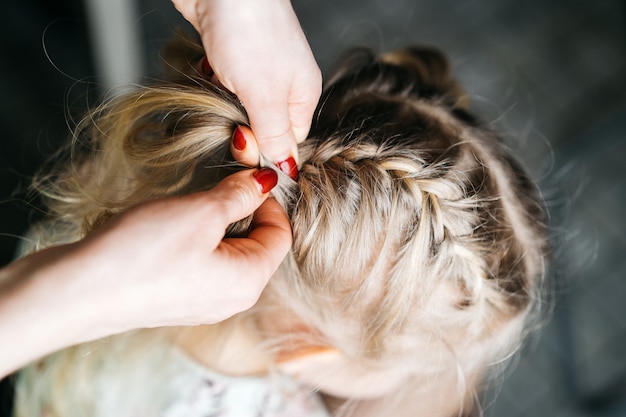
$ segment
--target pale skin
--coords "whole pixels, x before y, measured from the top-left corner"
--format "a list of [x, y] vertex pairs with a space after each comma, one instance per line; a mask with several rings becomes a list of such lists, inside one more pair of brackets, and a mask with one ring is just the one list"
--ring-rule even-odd
[[[33, 254], [0, 269], [0, 341], [0, 376], [4, 376], [40, 357], [65, 347], [137, 328], [216, 323], [251, 307], [290, 248], [291, 232], [288, 220], [281, 207], [269, 195], [254, 175], [258, 170], [252, 169], [231, 175], [210, 191], [153, 201], [132, 208], [118, 216], [79, 242], [50, 248]], [[224, 239], [224, 232], [229, 224], [254, 212], [254, 228], [247, 237]]]
[[[320, 97], [322, 80], [321, 73], [289, 0], [172, 0], [175, 6], [200, 34], [210, 64], [218, 81], [240, 99], [249, 115], [251, 128], [258, 141], [259, 150], [272, 161], [280, 162], [290, 157], [297, 159], [297, 144], [305, 139], [310, 128], [314, 110]], [[248, 164], [254, 166], [258, 164], [258, 160]]]

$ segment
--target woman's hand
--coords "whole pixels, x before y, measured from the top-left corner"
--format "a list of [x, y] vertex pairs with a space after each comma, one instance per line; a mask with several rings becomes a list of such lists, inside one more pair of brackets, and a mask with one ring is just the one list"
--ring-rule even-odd
[[209, 63], [222, 85], [238, 96], [246, 109], [261, 152], [277, 164], [281, 170], [293, 177], [297, 174], [297, 144], [305, 139], [309, 131], [314, 110], [321, 93], [321, 74], [289, 0], [173, 0], [176, 7], [201, 35]]
[[[0, 376], [12, 371], [39, 357], [68, 346], [136, 328], [176, 325], [208, 324], [218, 322], [252, 306], [290, 248], [291, 232], [288, 220], [281, 207], [267, 193], [277, 182], [277, 174], [269, 169], [241, 171], [228, 177], [212, 190], [179, 197], [172, 197], [141, 204], [122, 213], [79, 242], [50, 248], [16, 261], [0, 271], [0, 339], [8, 343], [0, 343]], [[247, 237], [223, 239], [227, 225], [254, 212], [253, 228]]]
[[[130, 209], [90, 236], [83, 243], [83, 250], [99, 264], [123, 265], [120, 271], [110, 271], [122, 275], [119, 280], [125, 291], [118, 291], [120, 306], [129, 310], [122, 315], [125, 321], [135, 327], [206, 324], [219, 322], [254, 305], [263, 289], [289, 250], [291, 243], [291, 231], [287, 217], [275, 200], [266, 198], [277, 181], [277, 174], [269, 169], [239, 171], [228, 177], [210, 191], [149, 202]], [[246, 238], [223, 238], [228, 225], [254, 213], [253, 229]]]

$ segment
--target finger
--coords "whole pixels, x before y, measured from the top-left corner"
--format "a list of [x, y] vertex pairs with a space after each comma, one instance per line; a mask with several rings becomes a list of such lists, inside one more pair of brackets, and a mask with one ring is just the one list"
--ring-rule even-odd
[[[302, 123], [303, 118], [298, 116], [291, 116], [294, 118], [293, 125], [293, 133], [297, 143], [302, 143], [307, 137], [310, 130], [311, 123], [312, 119], [312, 115], [308, 118], [308, 122]], [[294, 109], [294, 112], [298, 111]], [[295, 124], [299, 122], [301, 124]]]
[[[273, 242], [286, 252], [290, 248], [292, 241], [292, 232], [289, 220], [284, 210], [274, 198], [270, 197], [254, 212], [253, 229], [249, 234], [248, 239], [269, 243]], [[272, 237], [265, 234], [270, 229], [275, 233], [276, 241], [274, 242]]]
[[[269, 158], [274, 164], [279, 169], [291, 178], [295, 180], [298, 175], [298, 150], [292, 130], [290, 129], [282, 135], [271, 137], [266, 137], [262, 140], [256, 134], [259, 150], [259, 152]], [[255, 127], [251, 122], [251, 126], [254, 132]]]
[[268, 168], [241, 171], [231, 175], [222, 180], [217, 186], [204, 194], [205, 201], [208, 202], [211, 213], [225, 228], [229, 224], [239, 220], [253, 213], [263, 202], [267, 197], [270, 190], [277, 184], [278, 176], [276, 172]]
[[318, 67], [314, 65], [315, 71], [312, 71], [307, 79], [297, 80], [293, 83], [293, 88], [290, 93], [289, 104], [289, 114], [291, 126], [297, 143], [303, 142], [306, 138], [309, 132], [312, 123], [312, 119], [322, 91], [322, 77]]
[[281, 206], [273, 198], [269, 198], [259, 207], [254, 216], [253, 229], [246, 238], [229, 238], [223, 240], [220, 250], [228, 251], [229, 255], [236, 254], [241, 262], [240, 267], [256, 275], [260, 274], [267, 280], [276, 270], [290, 249], [292, 242], [292, 233], [288, 218]]
[[238, 126], [233, 133], [230, 150], [234, 158], [241, 164], [251, 167], [257, 167], [260, 163], [260, 156], [257, 142], [252, 131], [247, 126]]
[[250, 125], [257, 140], [260, 152], [277, 164], [293, 158], [294, 163], [297, 162], [297, 144], [292, 129], [287, 100], [287, 95], [276, 92], [268, 94], [257, 94], [256, 90], [253, 95], [249, 95], [244, 92], [238, 92], [238, 96], [242, 102], [250, 118]]

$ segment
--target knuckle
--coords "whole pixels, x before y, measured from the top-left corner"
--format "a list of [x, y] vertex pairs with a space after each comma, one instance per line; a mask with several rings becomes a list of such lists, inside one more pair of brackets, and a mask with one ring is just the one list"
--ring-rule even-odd
[[263, 151], [268, 149], [284, 147], [284, 143], [288, 143], [289, 135], [289, 130], [280, 133], [276, 135], [268, 134], [259, 139], [259, 145]]
[[249, 183], [243, 179], [240, 175], [228, 177], [224, 186], [224, 192], [221, 199], [220, 198], [221, 211], [224, 212], [231, 210], [235, 207], [246, 208], [251, 207], [254, 203], [254, 197], [252, 188]]
[[240, 219], [251, 213], [260, 203], [259, 198], [260, 194], [255, 183], [248, 178], [250, 175], [248, 171], [241, 171], [226, 178], [207, 194], [203, 204], [205, 214], [217, 226], [226, 226], [230, 223]]
[[235, 201], [243, 207], [249, 207], [253, 201], [253, 197], [251, 188], [248, 183], [239, 178], [238, 178], [233, 181], [232, 186], [232, 195]]

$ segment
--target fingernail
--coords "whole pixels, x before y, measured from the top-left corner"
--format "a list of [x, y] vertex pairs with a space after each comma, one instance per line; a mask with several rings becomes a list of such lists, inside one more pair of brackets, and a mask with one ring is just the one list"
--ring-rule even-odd
[[206, 56], [205, 55], [202, 59], [200, 64], [200, 68], [203, 74], [209, 78], [213, 76], [214, 72], [211, 67]]
[[260, 186], [260, 190], [262, 194], [268, 193], [270, 191], [275, 187], [278, 181], [278, 174], [274, 170], [267, 168], [262, 168], [255, 172], [253, 175], [255, 179]]
[[241, 151], [245, 150], [247, 143], [242, 131], [240, 127], [237, 127], [234, 132], [233, 136], [232, 141], [233, 146], [236, 150]]
[[297, 178], [298, 174], [298, 168], [294, 158], [290, 157], [285, 160], [280, 162], [277, 162], [275, 165], [283, 172], [288, 175], [293, 179], [295, 180]]

